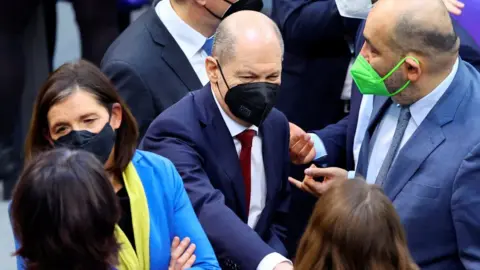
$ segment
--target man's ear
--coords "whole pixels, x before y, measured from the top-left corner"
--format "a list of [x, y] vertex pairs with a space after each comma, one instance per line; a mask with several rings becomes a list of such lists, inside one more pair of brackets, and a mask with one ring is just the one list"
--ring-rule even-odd
[[110, 123], [111, 127], [115, 130], [116, 130], [120, 127], [122, 120], [123, 110], [120, 104], [118, 103], [114, 103], [112, 106], [111, 116]]
[[211, 83], [212, 84], [213, 84], [217, 83], [219, 79], [218, 76], [218, 63], [216, 59], [210, 56], [206, 58], [205, 67], [206, 65], [207, 76], [208, 76]]
[[422, 74], [422, 71], [420, 63], [417, 59], [418, 58], [407, 57], [404, 64], [404, 68], [406, 72], [407, 76], [407, 79], [412, 82], [414, 82], [418, 81]]

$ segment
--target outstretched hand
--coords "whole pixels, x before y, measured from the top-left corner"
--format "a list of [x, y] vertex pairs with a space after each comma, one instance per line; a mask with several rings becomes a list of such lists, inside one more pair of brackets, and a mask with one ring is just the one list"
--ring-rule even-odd
[[[302, 182], [291, 177], [289, 177], [289, 181], [298, 188], [311, 194], [318, 197], [324, 193], [334, 185], [342, 182], [347, 180], [347, 171], [343, 169], [334, 167], [324, 168], [318, 168], [312, 164], [309, 168], [305, 170], [305, 177]], [[313, 180], [316, 178], [321, 178], [322, 176], [324, 180], [321, 182]]]

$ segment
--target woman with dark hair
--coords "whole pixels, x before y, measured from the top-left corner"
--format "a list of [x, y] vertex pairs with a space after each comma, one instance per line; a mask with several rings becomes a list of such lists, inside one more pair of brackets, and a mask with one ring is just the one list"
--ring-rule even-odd
[[[122, 213], [118, 223], [117, 238], [121, 245], [119, 256], [120, 269], [146, 270], [163, 269], [183, 269], [191, 267], [195, 269], [219, 269], [214, 252], [197, 218], [184, 188], [182, 180], [172, 163], [168, 160], [155, 154], [136, 150], [138, 131], [134, 118], [107, 77], [103, 75], [97, 67], [85, 61], [65, 64], [51, 74], [37, 96], [25, 148], [25, 155], [27, 162], [38, 154], [50, 149], [60, 147], [85, 150], [92, 153], [103, 163], [120, 203]], [[170, 242], [173, 248], [170, 252]]]
[[294, 270], [365, 270], [418, 270], [409, 253], [403, 228], [399, 218], [391, 202], [384, 194], [380, 187], [373, 185], [369, 185], [363, 179], [359, 178], [342, 182], [334, 186], [319, 198], [306, 230], [300, 242], [297, 252]]
[[120, 210], [115, 193], [102, 165], [93, 155], [83, 151], [74, 151], [63, 149], [56, 149], [38, 155], [26, 165], [15, 190], [11, 206], [11, 215], [14, 234], [19, 242], [16, 254], [24, 258], [26, 269], [80, 269], [107, 270], [117, 263], [117, 258], [119, 247], [114, 233], [115, 225], [120, 217]]

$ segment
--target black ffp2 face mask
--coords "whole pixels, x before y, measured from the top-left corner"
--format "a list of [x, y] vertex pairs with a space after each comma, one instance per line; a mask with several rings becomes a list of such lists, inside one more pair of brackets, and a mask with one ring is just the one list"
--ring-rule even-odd
[[226, 104], [229, 108], [233, 115], [248, 123], [259, 127], [263, 122], [274, 107], [279, 89], [280, 85], [266, 82], [260, 82], [240, 84], [230, 88], [224, 76], [222, 69], [217, 61], [218, 66], [222, 77], [228, 89], [224, 99]]
[[99, 133], [93, 133], [86, 130], [78, 130], [80, 131], [73, 130], [69, 133], [59, 138], [53, 142], [55, 148], [63, 147], [76, 150], [84, 150], [89, 152], [95, 155], [103, 165], [106, 163], [115, 144], [116, 136], [115, 132], [109, 123], [107, 122], [103, 128]]
[[236, 12], [244, 10], [261, 11], [263, 8], [263, 1], [261, 0], [240, 0], [234, 3], [229, 0], [222, 0], [226, 2], [231, 5], [230, 6], [225, 13], [221, 16], [217, 15], [208, 8], [205, 5], [205, 8], [211, 15], [215, 17], [219, 20], [223, 20], [224, 19], [230, 15]]

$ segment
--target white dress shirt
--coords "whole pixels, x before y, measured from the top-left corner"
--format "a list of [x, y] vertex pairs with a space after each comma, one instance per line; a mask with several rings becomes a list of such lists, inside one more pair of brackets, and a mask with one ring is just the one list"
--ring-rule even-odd
[[[379, 129], [374, 143], [366, 177], [368, 183], [374, 183], [384, 159], [391, 144], [396, 127], [400, 110], [399, 105], [392, 104], [383, 117], [377, 128]], [[449, 75], [430, 93], [410, 106], [411, 119], [408, 124], [398, 151], [397, 156], [401, 149], [414, 133], [443, 95], [451, 84], [457, 72], [459, 63], [459, 59], [457, 59]], [[354, 155], [355, 167], [357, 166], [361, 146], [370, 121], [373, 109], [373, 95], [363, 95], [359, 111], [358, 119], [353, 148]], [[316, 152], [316, 159], [321, 157], [327, 154], [323, 143], [319, 137], [312, 133], [311, 135]], [[354, 172], [349, 172], [349, 178], [353, 178]]]
[[[260, 217], [265, 206], [267, 192], [265, 168], [264, 169], [262, 146], [262, 139], [258, 127], [254, 126], [248, 127], [241, 125], [228, 116], [219, 104], [214, 92], [212, 89], [212, 93], [219, 110], [235, 144], [237, 155], [240, 156], [241, 148], [241, 142], [235, 137], [247, 129], [250, 129], [256, 131], [256, 135], [254, 137], [252, 142], [251, 161], [251, 189], [248, 222], [249, 227], [254, 229]], [[265, 256], [257, 267], [257, 270], [273, 270], [277, 264], [288, 260], [278, 253], [272, 253]]]
[[[369, 184], [374, 184], [377, 176], [385, 158], [392, 141], [400, 112], [400, 107], [396, 104], [392, 104], [388, 109], [377, 127], [378, 131], [374, 142], [372, 151], [368, 166], [366, 179]], [[457, 59], [449, 75], [430, 93], [410, 106], [411, 119], [408, 124], [400, 144], [400, 146], [396, 155], [397, 156], [405, 144], [411, 137], [450, 86], [458, 69], [458, 64], [459, 60]], [[362, 125], [357, 127], [356, 133], [360, 132], [364, 135], [367, 130], [369, 122], [357, 123]], [[364, 109], [372, 113], [373, 107], [368, 108], [366, 105]], [[368, 98], [373, 100], [373, 96], [368, 96]], [[363, 113], [360, 111], [359, 115]]]
[[206, 72], [205, 61], [208, 55], [202, 48], [205, 43], [207, 38], [192, 28], [180, 18], [174, 10], [169, 0], [163, 0], [156, 5], [155, 10], [157, 14], [169, 32], [173, 37], [187, 58], [198, 77], [202, 85], [206, 85], [209, 80]]

